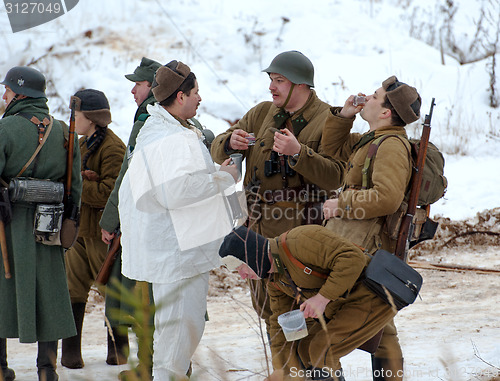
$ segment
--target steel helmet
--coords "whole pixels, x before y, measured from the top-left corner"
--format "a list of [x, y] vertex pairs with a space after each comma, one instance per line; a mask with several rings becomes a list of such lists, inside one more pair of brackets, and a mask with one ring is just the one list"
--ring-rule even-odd
[[294, 84], [306, 84], [314, 88], [314, 68], [312, 62], [304, 55], [298, 51], [287, 51], [277, 55], [272, 61], [268, 68], [262, 70], [263, 72], [280, 74], [284, 76]]
[[10, 69], [7, 73], [4, 80], [0, 83], [9, 87], [14, 93], [33, 98], [40, 98], [45, 97], [46, 80], [43, 74], [33, 68], [24, 66], [18, 66]]

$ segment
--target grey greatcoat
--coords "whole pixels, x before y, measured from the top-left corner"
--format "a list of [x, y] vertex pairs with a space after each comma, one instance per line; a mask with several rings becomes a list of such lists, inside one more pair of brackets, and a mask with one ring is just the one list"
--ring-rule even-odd
[[[76, 334], [64, 267], [63, 248], [59, 246], [49, 246], [34, 242], [33, 227], [35, 205], [21, 202], [12, 204], [13, 219], [6, 227], [6, 237], [9, 263], [12, 275], [11, 279], [5, 279], [3, 262], [0, 266], [0, 338], [19, 338], [20, 342], [27, 343], [39, 341], [51, 341], [72, 336]], [[47, 98], [28, 98], [14, 102], [8, 107], [0, 123], [0, 175], [7, 182], [17, 175], [35, 151], [38, 144], [38, 133], [36, 125], [21, 115], [34, 116], [41, 120], [48, 116]], [[55, 120], [50, 135], [38, 155], [35, 172], [32, 171], [36, 163], [32, 163], [21, 176], [63, 181], [66, 171], [66, 150], [64, 146], [65, 141], [62, 124]], [[71, 192], [74, 201], [79, 204], [81, 193], [80, 154], [76, 137], [73, 159], [73, 174]]]

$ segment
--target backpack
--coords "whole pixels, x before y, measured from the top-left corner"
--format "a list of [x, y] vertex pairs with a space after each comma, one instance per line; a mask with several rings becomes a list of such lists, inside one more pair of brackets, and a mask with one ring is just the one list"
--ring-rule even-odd
[[[444, 174], [444, 169], [445, 161], [443, 155], [433, 143], [429, 142], [427, 149], [426, 156], [422, 178], [422, 182], [418, 198], [417, 206], [426, 206], [434, 203], [443, 197], [446, 191], [448, 182]], [[371, 144], [363, 169], [363, 185], [368, 184], [368, 179], [369, 167], [371, 162], [375, 156], [380, 145], [385, 139], [392, 136], [400, 139], [404, 144], [407, 140], [410, 144], [411, 150], [410, 155], [413, 166], [416, 162], [420, 143], [420, 139], [407, 139], [403, 136], [394, 134], [392, 135], [384, 135], [374, 140]], [[409, 196], [407, 191], [405, 199]]]

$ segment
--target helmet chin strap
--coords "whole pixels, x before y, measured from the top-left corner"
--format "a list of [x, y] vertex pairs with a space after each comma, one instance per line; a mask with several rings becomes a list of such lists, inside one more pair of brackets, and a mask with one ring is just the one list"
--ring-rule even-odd
[[287, 106], [292, 94], [293, 88], [294, 90], [295, 85], [296, 84], [292, 83], [288, 94], [286, 99], [282, 107], [284, 110], [286, 106]]
[[12, 107], [17, 100], [18, 100], [18, 95], [20, 94], [15, 94], [15, 95], [11, 100], [7, 106], [5, 110], [5, 112], [11, 107]]

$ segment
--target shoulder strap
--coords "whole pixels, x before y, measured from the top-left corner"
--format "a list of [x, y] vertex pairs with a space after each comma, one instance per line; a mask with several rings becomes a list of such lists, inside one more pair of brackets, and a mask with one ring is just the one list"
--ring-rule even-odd
[[281, 235], [280, 240], [283, 248], [287, 256], [293, 264], [299, 268], [304, 271], [304, 273], [308, 275], [312, 275], [322, 279], [328, 279], [329, 275], [329, 274], [320, 273], [306, 266], [292, 255], [286, 243], [286, 238], [288, 231]]
[[151, 115], [147, 113], [143, 113], [138, 116], [137, 121], [141, 121], [143, 122], [147, 120], [147, 118]]
[[[396, 134], [390, 134], [388, 135], [384, 135], [377, 138], [370, 144], [367, 155], [365, 159], [364, 166], [362, 170], [362, 185], [361, 189], [364, 190], [368, 188], [369, 184], [369, 177], [368, 179], [369, 168], [372, 160], [375, 156], [381, 143], [389, 137], [396, 137], [402, 141], [406, 148], [407, 148], [404, 142], [404, 136]], [[411, 159], [411, 152], [408, 152], [410, 157]]]
[[[42, 139], [39, 143], [35, 151], [31, 157], [21, 170], [15, 177], [19, 177], [29, 166], [33, 161], [38, 154], [45, 143], [51, 131], [53, 123], [53, 117], [49, 115], [50, 121], [46, 131]], [[33, 119], [30, 120], [34, 123]]]

